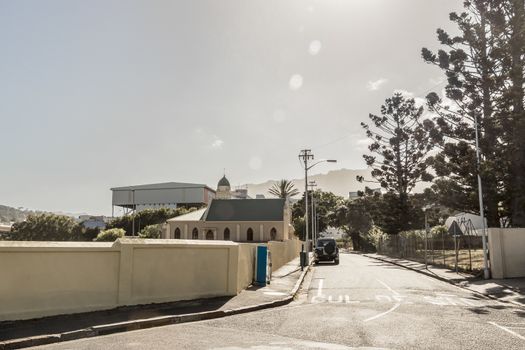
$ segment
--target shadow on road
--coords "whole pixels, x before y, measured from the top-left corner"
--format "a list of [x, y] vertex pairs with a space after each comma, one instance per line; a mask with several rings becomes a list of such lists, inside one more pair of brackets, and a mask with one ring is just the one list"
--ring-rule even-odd
[[171, 315], [180, 315], [184, 314], [217, 310], [229, 301], [233, 297], [222, 297], [218, 298], [202, 299], [197, 300], [132, 306], [127, 306], [109, 310], [44, 317], [36, 319], [13, 321], [6, 321], [0, 322], [0, 341], [49, 334], [53, 334], [78, 330], [97, 325], [107, 324], [162, 316]]

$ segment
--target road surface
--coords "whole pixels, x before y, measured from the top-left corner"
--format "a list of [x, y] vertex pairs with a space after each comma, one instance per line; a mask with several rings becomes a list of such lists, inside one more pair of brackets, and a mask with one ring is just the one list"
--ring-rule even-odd
[[287, 306], [213, 320], [168, 326], [44, 346], [39, 349], [219, 349], [223, 350], [254, 349], [406, 349], [525, 349], [525, 310], [518, 307], [479, 297], [462, 289], [403, 268], [355, 254], [341, 254], [340, 265], [323, 264], [314, 267], [307, 277], [298, 300]]

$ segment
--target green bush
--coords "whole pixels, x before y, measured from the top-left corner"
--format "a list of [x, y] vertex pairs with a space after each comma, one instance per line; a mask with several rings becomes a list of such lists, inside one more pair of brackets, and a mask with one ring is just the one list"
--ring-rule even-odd
[[163, 230], [163, 225], [161, 224], [157, 224], [155, 225], [151, 225], [147, 226], [139, 232], [139, 237], [144, 238], [159, 239]]
[[83, 228], [72, 218], [67, 216], [48, 213], [41, 213], [29, 215], [25, 221], [15, 223], [12, 228], [5, 238], [9, 240], [26, 241], [77, 241], [82, 240], [82, 236]]
[[188, 213], [198, 209], [199, 208], [191, 208], [187, 209], [183, 207], [181, 207], [174, 209], [170, 208], [146, 209], [133, 214], [115, 218], [107, 225], [107, 229], [118, 228], [124, 229], [127, 235], [132, 235], [133, 231], [133, 221], [137, 231], [140, 231], [147, 226], [165, 223], [168, 219]]
[[106, 230], [100, 232], [94, 240], [94, 241], [101, 242], [112, 242], [116, 240], [125, 236], [125, 230], [118, 228], [115, 228]]

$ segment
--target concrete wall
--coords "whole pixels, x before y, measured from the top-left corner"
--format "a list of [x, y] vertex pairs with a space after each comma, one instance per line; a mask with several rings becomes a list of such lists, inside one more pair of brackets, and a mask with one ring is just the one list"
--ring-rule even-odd
[[275, 271], [290, 261], [299, 256], [303, 242], [297, 239], [292, 240], [288, 240], [283, 242], [272, 241], [268, 242], [268, 248], [271, 253], [272, 261], [272, 271]]
[[[234, 295], [251, 284], [253, 280], [256, 244], [241, 244], [227, 241], [121, 239], [114, 243], [68, 242], [0, 242], [0, 321], [33, 318], [61, 314], [110, 309], [118, 306]], [[295, 257], [299, 240], [282, 242], [272, 242], [268, 244], [272, 253], [274, 270]]]
[[502, 278], [525, 277], [525, 228], [489, 228], [489, 245], [491, 272], [493, 278]]

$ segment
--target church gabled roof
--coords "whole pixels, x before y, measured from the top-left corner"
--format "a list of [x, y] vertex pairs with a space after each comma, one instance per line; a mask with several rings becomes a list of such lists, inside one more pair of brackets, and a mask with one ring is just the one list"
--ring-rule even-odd
[[218, 184], [218, 188], [220, 186], [225, 186], [230, 187], [230, 184], [228, 180], [225, 175], [219, 180]]
[[213, 199], [203, 219], [206, 221], [284, 221], [284, 215], [285, 199]]

